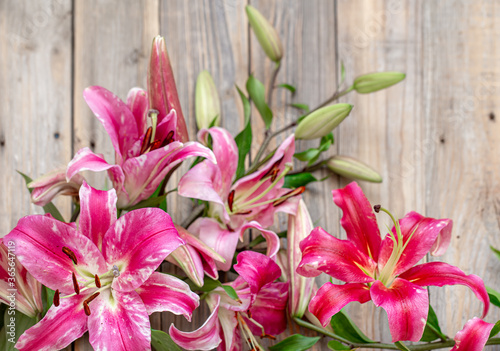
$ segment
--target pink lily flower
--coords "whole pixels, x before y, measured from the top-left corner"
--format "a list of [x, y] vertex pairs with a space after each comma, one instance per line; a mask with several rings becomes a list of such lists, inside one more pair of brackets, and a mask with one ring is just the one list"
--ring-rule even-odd
[[84, 180], [84, 178], [80, 175], [76, 175], [69, 181], [66, 180], [66, 169], [59, 169], [51, 172], [30, 182], [26, 187], [33, 189], [31, 195], [32, 202], [39, 206], [45, 206], [54, 199], [57, 195], [65, 195], [74, 197], [78, 197], [78, 192]]
[[148, 315], [158, 311], [168, 311], [183, 315], [189, 320], [192, 312], [199, 304], [199, 297], [191, 292], [187, 284], [176, 278], [154, 271], [164, 259], [183, 242], [177, 233], [169, 215], [160, 209], [148, 208], [131, 211], [116, 220], [116, 193], [114, 189], [107, 191], [96, 190], [84, 183], [80, 189], [81, 212], [79, 228], [56, 220], [48, 216], [34, 215], [22, 218], [14, 229], [3, 239], [4, 243], [14, 242], [18, 259], [37, 280], [55, 291], [54, 303], [42, 320], [23, 334], [15, 346], [20, 350], [51, 350], [64, 348], [88, 330], [90, 342], [95, 350], [150, 350], [150, 325]]
[[455, 344], [451, 351], [458, 351], [456, 350], [465, 351], [481, 351], [484, 347], [489, 338], [490, 333], [494, 326], [494, 324], [486, 322], [476, 317], [474, 317], [465, 324], [464, 328], [455, 335]]
[[175, 225], [180, 237], [184, 240], [186, 244], [181, 246], [172, 252], [166, 259], [167, 261], [179, 266], [194, 283], [200, 287], [204, 285], [204, 274], [215, 280], [219, 278], [216, 262], [226, 263], [226, 260], [201, 240], [179, 225]]
[[0, 242], [0, 302], [13, 307], [27, 316], [33, 318], [40, 316], [43, 309], [43, 305], [41, 297], [41, 292], [42, 286], [26, 269], [17, 258], [16, 253], [16, 248], [13, 242], [6, 241], [10, 249], [2, 242]]
[[[234, 182], [238, 163], [238, 150], [235, 142], [229, 132], [222, 128], [214, 127], [209, 129], [202, 129], [198, 134], [198, 139], [206, 146], [210, 135], [212, 140], [212, 147], [217, 163], [204, 161], [194, 167], [183, 176], [178, 185], [178, 192], [181, 196], [199, 199], [209, 202], [209, 218], [201, 218], [188, 229], [193, 233], [200, 232], [200, 238], [212, 247], [228, 261], [231, 261], [238, 239], [250, 223], [268, 236], [275, 234], [266, 233], [262, 230], [272, 225], [274, 221], [274, 214], [278, 211], [295, 214], [297, 207], [298, 200], [296, 196], [305, 189], [299, 188], [292, 190], [282, 188], [284, 181], [284, 176], [292, 169], [292, 159], [294, 151], [294, 135], [290, 136], [280, 145], [271, 159], [259, 170]], [[221, 269], [228, 270], [230, 265], [226, 267]]]
[[331, 317], [352, 301], [364, 303], [370, 300], [387, 311], [393, 342], [404, 340], [419, 341], [423, 333], [427, 318], [429, 301], [426, 286], [439, 286], [461, 284], [469, 287], [484, 304], [483, 316], [487, 313], [489, 306], [489, 298], [482, 279], [475, 275], [467, 275], [458, 268], [442, 262], [432, 262], [413, 266], [429, 252], [434, 255], [444, 253], [450, 241], [452, 225], [451, 219], [436, 219], [424, 217], [416, 212], [411, 212], [398, 222], [393, 219], [395, 226], [385, 239], [381, 239], [375, 216], [369, 203], [359, 186], [354, 181], [344, 188], [332, 191], [334, 202], [344, 211], [341, 223], [347, 234], [347, 240], [338, 240], [319, 227], [314, 229], [310, 235], [300, 243], [303, 257], [296, 272], [308, 277], [314, 277], [323, 272], [347, 283], [343, 285], [327, 283], [321, 287], [309, 305], [309, 310], [326, 326], [329, 322]]
[[212, 312], [203, 326], [192, 332], [181, 332], [172, 325], [168, 331], [173, 340], [180, 346], [188, 350], [210, 350], [216, 347], [220, 351], [237, 351], [242, 350], [242, 339], [246, 340], [250, 348], [257, 350], [264, 350], [257, 340], [255, 336], [275, 338], [273, 336], [279, 334], [285, 330], [287, 321], [286, 316], [286, 308], [288, 296], [288, 283], [273, 282], [281, 275], [280, 269], [276, 263], [265, 255], [251, 251], [244, 251], [237, 256], [238, 263], [233, 267], [240, 276], [234, 282], [226, 284], [234, 288], [239, 297], [238, 301], [232, 300], [222, 288], [218, 288], [209, 293], [206, 300]]
[[81, 171], [88, 170], [97, 172], [107, 170], [109, 176], [117, 193], [119, 208], [124, 208], [134, 205], [152, 195], [168, 173], [188, 157], [201, 156], [215, 163], [215, 158], [210, 150], [197, 142], [188, 142], [184, 144], [178, 140], [176, 110], [171, 110], [168, 115], [161, 115], [154, 111], [150, 111], [152, 126], [146, 129], [148, 109], [148, 101], [147, 94], [143, 89], [135, 88], [129, 92], [126, 104], [111, 92], [102, 87], [94, 86], [84, 90], [84, 97], [88, 104], [111, 138], [115, 151], [115, 164], [109, 164], [104, 158], [102, 154], [96, 154], [86, 147], [79, 150], [69, 164], [66, 176], [69, 181]]

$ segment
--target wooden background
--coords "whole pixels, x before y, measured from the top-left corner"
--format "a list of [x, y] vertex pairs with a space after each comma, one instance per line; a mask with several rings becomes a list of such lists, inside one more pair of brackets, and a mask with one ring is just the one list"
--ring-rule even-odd
[[[79, 148], [88, 146], [112, 160], [111, 144], [105, 131], [93, 116], [82, 98], [82, 90], [89, 85], [102, 85], [124, 99], [131, 86], [145, 86], [151, 40], [158, 33], [165, 36], [175, 74], [181, 102], [191, 135], [195, 136], [194, 89], [197, 75], [203, 68], [210, 71], [219, 90], [223, 111], [223, 125], [235, 135], [243, 126], [242, 109], [233, 85], [243, 86], [250, 71], [269, 86], [272, 67], [249, 28], [243, 7], [249, 3], [261, 11], [277, 28], [286, 50], [277, 83], [291, 83], [299, 88], [294, 96], [283, 90], [276, 91], [273, 106], [276, 115], [273, 128], [278, 128], [297, 117], [297, 112], [285, 105], [294, 102], [307, 103], [314, 107], [333, 94], [336, 88], [340, 61], [345, 63], [348, 82], [361, 73], [396, 70], [408, 74], [404, 82], [385, 91], [367, 95], [348, 94], [342, 101], [353, 103], [355, 107], [349, 118], [338, 128], [332, 153], [354, 156], [374, 166], [385, 177], [382, 184], [361, 184], [370, 201], [381, 204], [400, 216], [413, 209], [428, 216], [453, 218], [455, 224], [452, 244], [442, 260], [482, 277], [487, 285], [500, 290], [500, 262], [489, 252], [489, 244], [500, 247], [499, 213], [500, 209], [500, 104], [500, 1], [304, 0], [131, 1], [63, 0], [0, 0], [0, 234], [5, 235], [14, 227], [21, 216], [41, 211], [31, 204], [18, 170], [36, 177], [68, 162]], [[445, 332], [452, 337], [470, 317], [480, 315], [481, 305], [466, 287], [430, 288], [430, 298]], [[347, 181], [333, 177], [329, 181], [314, 185], [305, 196], [314, 221], [335, 235], [343, 235], [338, 223], [340, 214], [331, 201], [330, 189], [345, 185]], [[350, 314], [371, 338], [389, 341], [386, 312], [368, 303], [350, 306]], [[188, 204], [172, 198], [169, 203], [174, 220], [182, 220], [189, 210]], [[254, 131], [257, 141], [262, 140], [262, 123], [254, 113]], [[170, 316], [154, 316], [154, 326], [168, 328]], [[493, 306], [486, 320], [492, 323], [500, 318], [500, 311]], [[64, 209], [63, 214], [69, 219], [69, 201], [58, 202]], [[85, 343], [79, 342], [72, 348], [87, 351]], [[298, 148], [306, 148], [311, 143], [298, 142]], [[201, 325], [204, 316], [195, 318], [194, 324]], [[180, 328], [189, 329], [189, 323], [181, 322]], [[100, 177], [90, 177], [97, 184]]]

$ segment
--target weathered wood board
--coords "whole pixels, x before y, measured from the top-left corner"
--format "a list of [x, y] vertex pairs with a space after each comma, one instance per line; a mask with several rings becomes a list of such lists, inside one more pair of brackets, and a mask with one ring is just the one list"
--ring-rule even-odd
[[[500, 34], [500, 5], [497, 1], [323, 0], [314, 1], [298, 0], [219, 0], [215, 1], [149, 0], [134, 1], [78, 0], [2, 0], [0, 4], [0, 135], [0, 235], [8, 234], [21, 216], [42, 211], [31, 203], [17, 170], [36, 177], [67, 163], [79, 148], [87, 146], [113, 160], [111, 141], [82, 99], [83, 88], [100, 84], [125, 99], [129, 88], [146, 85], [146, 74], [151, 41], [157, 33], [165, 36], [191, 138], [195, 138], [194, 95], [196, 76], [205, 69], [211, 72], [221, 97], [223, 126], [235, 135], [243, 126], [242, 107], [233, 85], [242, 87], [251, 72], [269, 88], [274, 64], [266, 59], [246, 20], [245, 5], [252, 4], [276, 26], [286, 51], [276, 83], [289, 83], [299, 88], [294, 95], [283, 89], [277, 89], [273, 94], [274, 128], [278, 129], [300, 115], [289, 103], [305, 103], [315, 107], [334, 93], [338, 85], [340, 61], [344, 63], [349, 83], [359, 74], [377, 71], [402, 71], [408, 74], [404, 82], [385, 91], [366, 95], [351, 93], [340, 100], [355, 105], [352, 115], [335, 131], [335, 146], [330, 153], [357, 157], [380, 171], [384, 178], [383, 184], [362, 184], [370, 201], [381, 204], [400, 217], [412, 209], [431, 217], [449, 217], [455, 221], [453, 238], [448, 252], [439, 259], [482, 277], [489, 286], [500, 290], [500, 262], [489, 252], [489, 244], [500, 248], [500, 140], [499, 136]], [[481, 305], [466, 287], [430, 288], [430, 298], [445, 332], [452, 337], [470, 317], [480, 315]], [[345, 235], [338, 223], [341, 214], [331, 201], [331, 189], [345, 185], [347, 180], [332, 177], [325, 182], [314, 184], [305, 196], [314, 221], [335, 235]], [[390, 341], [386, 313], [369, 303], [350, 306], [349, 311], [361, 328], [372, 338]], [[165, 314], [153, 316], [153, 327], [166, 329], [173, 320], [183, 330], [203, 324], [208, 309], [204, 308], [189, 322]], [[175, 221], [186, 218], [192, 204], [173, 195], [167, 204]], [[256, 112], [252, 113], [254, 139], [263, 142], [263, 125]], [[70, 202], [66, 199], [58, 202], [66, 219], [70, 216]], [[500, 318], [499, 310], [493, 306], [486, 320], [492, 323]], [[102, 175], [88, 175], [95, 186], [105, 186]], [[86, 342], [76, 342], [74, 350], [91, 350]], [[174, 184], [186, 169], [184, 165], [171, 179]], [[297, 142], [300, 149], [314, 146], [309, 142]], [[388, 219], [379, 214], [383, 232]], [[326, 349], [325, 341], [314, 349]]]

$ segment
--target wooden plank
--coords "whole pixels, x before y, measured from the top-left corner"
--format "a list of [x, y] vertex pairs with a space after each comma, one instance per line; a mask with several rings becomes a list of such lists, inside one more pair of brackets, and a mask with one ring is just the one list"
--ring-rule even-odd
[[[308, 103], [312, 109], [335, 93], [337, 74], [335, 34], [335, 1], [316, 1], [312, 2], [300, 1], [253, 1], [249, 3], [260, 11], [276, 28], [283, 44], [284, 54], [276, 84], [288, 83], [298, 87], [293, 97], [286, 89], [277, 89], [274, 93], [272, 108], [275, 116], [272, 129], [277, 130], [294, 121], [300, 116], [300, 112], [288, 105], [292, 103]], [[328, 229], [333, 233], [337, 232], [339, 211], [334, 207], [331, 195], [331, 190], [338, 187], [338, 177], [333, 177], [322, 183], [312, 184], [304, 196], [314, 223]], [[266, 91], [270, 89], [272, 72], [275, 64], [266, 57], [253, 32], [250, 37], [251, 51], [251, 72], [266, 85]], [[263, 139], [264, 126], [258, 113], [254, 109], [252, 119], [254, 127], [254, 146], [258, 148]], [[310, 147], [317, 147], [317, 141], [296, 141], [296, 150], [304, 150]], [[286, 216], [279, 216], [278, 230], [286, 230]], [[289, 330], [279, 340], [299, 331], [296, 325], [290, 325]], [[290, 132], [281, 135], [272, 142], [270, 148], [277, 146]], [[326, 339], [312, 348], [316, 350], [327, 349]], [[302, 168], [306, 164], [295, 161], [295, 168]], [[306, 335], [314, 335], [304, 329], [299, 330]], [[331, 149], [328, 155], [334, 154], [335, 148]], [[319, 176], [325, 176], [324, 172]]]
[[[82, 93], [85, 88], [92, 85], [100, 85], [111, 91], [125, 101], [129, 89], [136, 86], [147, 88], [147, 70], [152, 39], [159, 33], [158, 1], [152, 0], [135, 1], [131, 0], [117, 2], [116, 1], [75, 1], [74, 26], [75, 54], [74, 85], [74, 152], [87, 145], [96, 152], [103, 153], [108, 162], [114, 161], [114, 152], [108, 135], [87, 106], [82, 97]], [[107, 184], [104, 173], [93, 174], [88, 172], [86, 176], [93, 186], [102, 188]], [[75, 342], [75, 351], [92, 350], [88, 340], [88, 333], [83, 339]], [[159, 316], [152, 316], [152, 327], [157, 328], [161, 327]]]
[[[0, 93], [2, 97], [2, 103], [0, 107], [0, 158], [2, 162], [0, 173], [0, 236], [4, 236], [16, 225], [19, 218], [29, 214], [44, 213], [40, 207], [32, 205], [22, 177], [16, 173], [16, 169], [35, 178], [67, 163], [71, 157], [71, 77], [71, 1], [45, 1], [34, 4], [27, 1], [19, 1], [9, 0], [0, 2], [0, 70], [2, 74], [0, 80]], [[69, 200], [65, 199], [57, 202], [66, 218], [70, 216]]]
[[[339, 59], [344, 62], [346, 70], [346, 81], [350, 84], [356, 76], [377, 71], [399, 71], [408, 73], [404, 82], [390, 89], [371, 94], [362, 95], [354, 92], [344, 97], [341, 101], [351, 103], [355, 106], [350, 116], [339, 128], [338, 150], [339, 154], [355, 157], [371, 165], [381, 173], [384, 179], [383, 184], [360, 183], [370, 203], [380, 203], [399, 217], [412, 210], [425, 213], [424, 197], [425, 191], [424, 171], [425, 157], [421, 153], [422, 142], [424, 138], [424, 125], [421, 117], [422, 107], [420, 103], [422, 82], [420, 57], [421, 53], [421, 12], [419, 3], [404, 1], [348, 1], [340, 0], [337, 6]], [[362, 306], [355, 304], [349, 305], [349, 313], [368, 336], [376, 340], [391, 341], [386, 314], [381, 308], [375, 308], [371, 302]], [[387, 217], [381, 213], [378, 217], [382, 236], [387, 232], [385, 224], [392, 225]], [[348, 182], [342, 181], [342, 186]]]
[[[136, 1], [130, 0], [117, 2], [92, 0], [92, 1], [75, 1], [74, 37], [75, 45], [74, 93], [74, 148], [75, 152], [84, 147], [89, 147], [96, 152], [103, 153], [108, 162], [114, 162], [114, 151], [108, 135], [85, 103], [82, 94], [85, 88], [92, 85], [100, 85], [111, 91], [125, 101], [129, 88], [137, 86], [146, 88], [147, 70], [152, 39], [159, 33], [158, 1]], [[104, 188], [104, 173], [94, 174], [87, 172], [86, 176], [93, 186]]]
[[[499, 154], [500, 146], [498, 116], [499, 98], [498, 85], [500, 54], [497, 43], [500, 32], [500, 5], [493, 1], [457, 1], [449, 2], [423, 3], [423, 42], [422, 69], [424, 77], [422, 103], [426, 127], [425, 137], [428, 142], [426, 154], [426, 203], [427, 215], [452, 218], [454, 222], [453, 238], [447, 253], [438, 259], [459, 267], [467, 274], [476, 273], [490, 286], [500, 290], [498, 275], [500, 267], [499, 261], [489, 250], [489, 244], [500, 247], [498, 213], [498, 199], [500, 161]], [[474, 316], [480, 316], [482, 307], [475, 296], [465, 287], [453, 286], [442, 288], [431, 288], [431, 301], [440, 308], [437, 312], [443, 328], [450, 335], [461, 329], [466, 321]], [[499, 310], [493, 306], [486, 320], [493, 323], [500, 318]]]
[[[247, 41], [248, 29], [244, 11], [245, 2], [228, 0], [188, 2], [184, 1], [167, 0], [161, 2], [161, 33], [165, 37], [176, 80], [180, 100], [191, 140], [196, 140], [196, 125], [194, 109], [195, 86], [198, 73], [207, 69], [213, 77], [221, 99], [222, 117], [222, 126], [226, 128], [235, 136], [243, 127], [243, 116], [242, 107], [234, 85], [245, 86], [248, 69]], [[162, 315], [162, 330], [167, 330], [172, 322], [181, 330], [193, 330], [203, 324], [209, 314], [206, 304], [202, 302], [200, 308], [194, 313], [191, 324], [182, 317], [176, 317], [168, 313]], [[188, 216], [193, 206], [191, 201], [174, 195], [168, 198], [168, 207], [175, 222], [179, 223]], [[181, 176], [188, 170], [189, 160], [173, 175], [169, 183], [169, 188], [175, 187]], [[168, 265], [164, 265], [164, 271], [172, 272]]]
[[[29, 1], [8, 0], [0, 2], [0, 82], [0, 93], [2, 100], [0, 107], [0, 157], [1, 161], [0, 178], [0, 236], [6, 235], [17, 223], [18, 219], [29, 214], [42, 214], [43, 209], [31, 203], [24, 181], [15, 171], [21, 171], [35, 178], [68, 163], [71, 157], [71, 67], [72, 63], [71, 46], [71, 1], [42, 1], [34, 3]], [[70, 219], [70, 199], [59, 199], [56, 203], [64, 217]]]

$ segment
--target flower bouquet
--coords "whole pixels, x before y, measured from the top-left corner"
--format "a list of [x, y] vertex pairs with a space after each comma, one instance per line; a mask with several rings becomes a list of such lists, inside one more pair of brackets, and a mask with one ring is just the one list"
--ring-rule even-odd
[[[245, 126], [235, 137], [221, 126], [222, 118], [217, 88], [209, 72], [200, 72], [196, 86], [196, 120], [199, 130], [196, 137], [188, 135], [164, 38], [153, 39], [146, 89], [132, 88], [124, 101], [103, 87], [93, 85], [83, 92], [84, 99], [111, 139], [115, 155], [113, 161], [87, 147], [78, 150], [67, 166], [33, 180], [23, 173], [34, 204], [42, 206], [47, 214], [26, 216], [3, 239], [0, 250], [2, 276], [0, 294], [4, 314], [1, 344], [5, 349], [34, 350], [62, 350], [88, 332], [90, 345], [96, 350], [266, 350], [307, 350], [320, 342], [332, 350], [370, 349], [429, 350], [452, 347], [456, 350], [481, 350], [487, 344], [499, 344], [500, 323], [490, 324], [475, 316], [452, 339], [443, 333], [429, 301], [427, 286], [464, 285], [483, 303], [483, 319], [492, 303], [500, 305], [500, 294], [487, 288], [479, 277], [440, 261], [420, 263], [427, 255], [442, 256], [451, 241], [452, 219], [433, 219], [412, 211], [399, 219], [379, 204], [371, 204], [356, 181], [340, 189], [332, 189], [334, 203], [341, 209], [346, 239], [314, 225], [302, 195], [312, 183], [323, 181], [317, 174], [322, 169], [349, 179], [379, 183], [382, 176], [363, 162], [346, 155], [324, 156], [334, 142], [333, 131], [350, 114], [353, 105], [334, 102], [349, 93], [369, 94], [391, 86], [406, 78], [401, 72], [365, 73], [347, 85], [342, 64], [338, 92], [312, 110], [307, 104], [293, 104], [301, 114], [291, 123], [276, 131], [271, 128], [275, 117], [271, 108], [274, 89], [286, 89], [292, 95], [297, 88], [288, 83], [277, 84], [283, 51], [278, 33], [254, 7], [246, 6], [249, 23], [266, 56], [276, 64], [268, 91], [257, 77], [250, 75], [244, 88], [237, 87], [244, 113]], [[370, 340], [352, 321], [343, 307], [354, 301], [373, 304], [386, 310], [392, 343]], [[173, 324], [165, 330], [151, 329], [150, 314], [166, 311], [190, 319], [201, 303], [211, 310], [202, 326], [183, 331]], [[168, 213], [178, 209], [166, 207], [169, 195], [189, 198], [193, 206], [181, 223], [174, 223]], [[265, 124], [264, 139], [253, 156], [252, 105]], [[52, 201], [56, 196], [70, 196], [73, 201], [73, 215], [67, 222]], [[109, 176], [108, 189], [95, 189], [85, 177], [85, 170]], [[317, 140], [317, 146], [298, 151], [295, 140]], [[392, 223], [385, 234], [381, 233], [377, 221], [385, 215]], [[189, 169], [172, 185], [172, 174], [189, 161]], [[312, 331], [308, 335], [286, 332], [293, 324]], [[177, 266], [183, 274], [173, 275], [160, 271], [167, 266]], [[332, 278], [322, 286], [314, 278], [324, 273]], [[278, 217], [286, 220], [286, 229], [279, 232]], [[282, 138], [275, 148], [271, 147], [277, 138]]]

